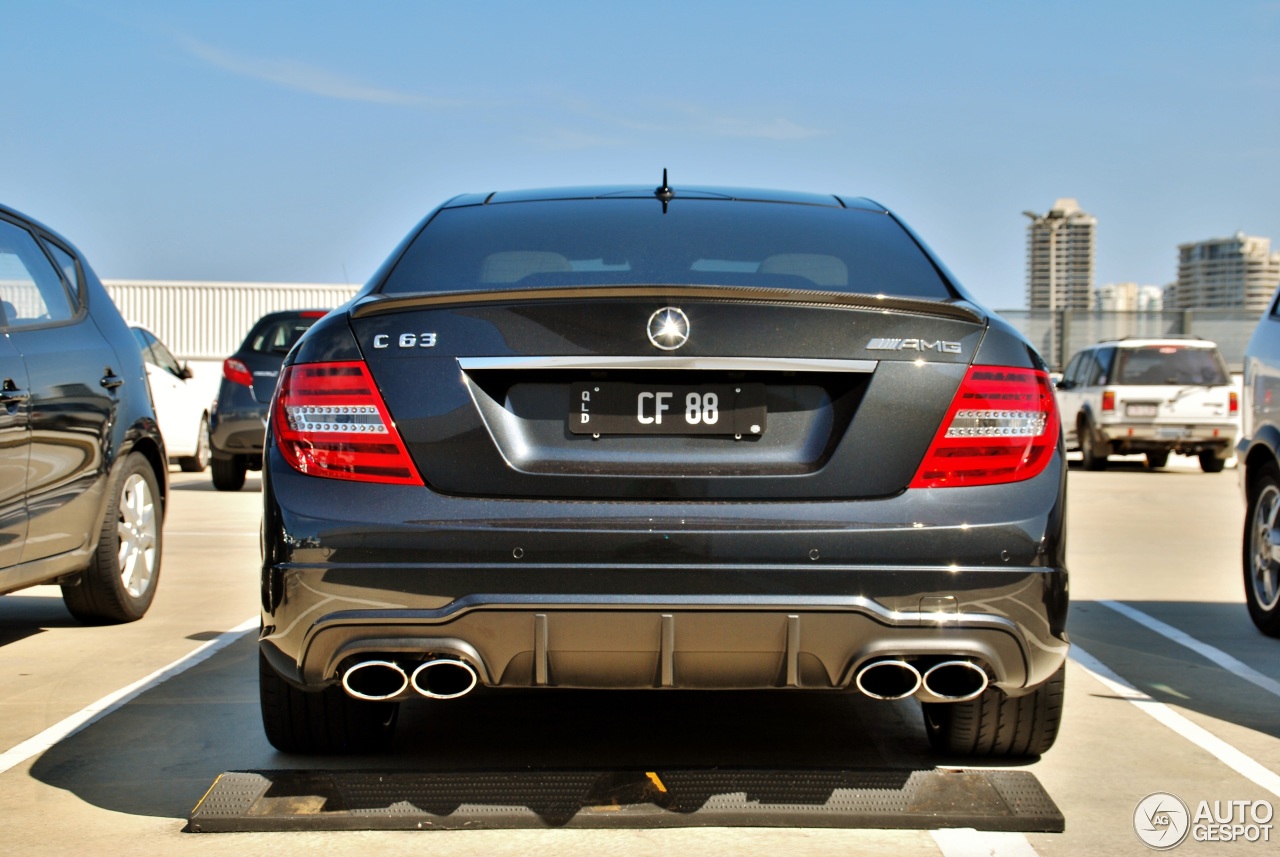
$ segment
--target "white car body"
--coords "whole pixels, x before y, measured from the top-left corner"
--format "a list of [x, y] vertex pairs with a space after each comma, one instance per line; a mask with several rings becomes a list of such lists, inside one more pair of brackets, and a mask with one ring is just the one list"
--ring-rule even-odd
[[178, 462], [184, 471], [202, 472], [208, 464], [208, 413], [210, 401], [204, 386], [192, 382], [192, 372], [188, 366], [179, 363], [166, 346], [146, 328], [135, 324], [131, 328], [141, 347], [156, 414], [169, 459]]

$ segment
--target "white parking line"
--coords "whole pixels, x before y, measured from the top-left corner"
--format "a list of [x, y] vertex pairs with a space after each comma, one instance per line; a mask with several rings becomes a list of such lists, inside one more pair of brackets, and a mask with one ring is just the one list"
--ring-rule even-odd
[[1256, 670], [1223, 651], [1196, 639], [1178, 629], [1128, 605], [1118, 602], [1105, 600], [1097, 602], [1113, 610], [1171, 640], [1192, 650], [1237, 676], [1275, 695], [1280, 697], [1280, 683]]
[[1037, 857], [1037, 853], [1023, 834], [1008, 832], [981, 832], [971, 828], [956, 828], [929, 831], [944, 857]]
[[1157, 701], [1128, 682], [1073, 642], [1070, 657], [1095, 679], [1151, 717], [1217, 758], [1233, 770], [1275, 795], [1280, 796], [1280, 776], [1237, 749], [1162, 703]]
[[102, 698], [0, 755], [0, 774], [43, 752], [97, 720], [118, 709], [143, 693], [207, 659], [258, 626], [259, 618], [255, 616], [232, 629], [205, 643], [183, 657], [141, 679]]

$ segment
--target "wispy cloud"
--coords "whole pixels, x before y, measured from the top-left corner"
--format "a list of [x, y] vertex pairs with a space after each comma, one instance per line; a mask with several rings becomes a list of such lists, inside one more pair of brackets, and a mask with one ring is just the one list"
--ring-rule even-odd
[[543, 93], [541, 97], [558, 105], [564, 111], [592, 123], [596, 128], [573, 131], [560, 127], [552, 133], [538, 136], [534, 141], [550, 148], [583, 148], [615, 145], [626, 141], [618, 135], [681, 135], [689, 137], [749, 139], [775, 141], [799, 141], [823, 135], [824, 130], [806, 126], [781, 116], [739, 116], [715, 110], [690, 102], [650, 102], [624, 113], [618, 112], [616, 108], [608, 110], [580, 97], [563, 93]]
[[692, 103], [666, 103], [658, 110], [647, 111], [648, 116], [664, 116], [662, 120], [650, 119], [642, 121], [617, 118], [620, 124], [640, 130], [662, 131], [676, 130], [703, 136], [776, 140], [800, 140], [820, 136], [823, 132], [818, 129], [804, 126], [783, 117], [744, 117], [720, 113]]
[[263, 59], [237, 56], [194, 39], [184, 38], [181, 45], [193, 56], [223, 70], [290, 89], [330, 98], [399, 106], [440, 107], [460, 106], [460, 102], [423, 96], [417, 94], [370, 86], [312, 65], [291, 60]]
[[555, 127], [525, 135], [523, 139], [536, 146], [549, 150], [578, 150], [619, 147], [628, 142], [624, 136], [597, 134], [560, 127]]

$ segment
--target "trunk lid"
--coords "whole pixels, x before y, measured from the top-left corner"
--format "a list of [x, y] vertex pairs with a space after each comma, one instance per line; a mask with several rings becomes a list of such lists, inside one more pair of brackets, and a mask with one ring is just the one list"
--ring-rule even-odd
[[[907, 488], [987, 330], [986, 317], [966, 303], [805, 291], [711, 287], [596, 287], [370, 297], [353, 306], [350, 323], [362, 354], [416, 465], [430, 488], [447, 493], [484, 496], [577, 499], [823, 499], [889, 496]], [[679, 310], [688, 339], [672, 349], [662, 337], [662, 311]]]

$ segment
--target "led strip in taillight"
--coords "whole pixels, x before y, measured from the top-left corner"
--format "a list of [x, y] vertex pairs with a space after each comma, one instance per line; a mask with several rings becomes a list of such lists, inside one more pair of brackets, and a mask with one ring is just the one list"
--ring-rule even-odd
[[286, 405], [284, 409], [290, 429], [301, 432], [335, 432], [387, 434], [388, 430], [376, 406], [338, 406]]
[[972, 437], [1036, 437], [1043, 434], [1048, 418], [1046, 413], [1039, 411], [1002, 411], [962, 410], [957, 412], [946, 432], [947, 438]]

